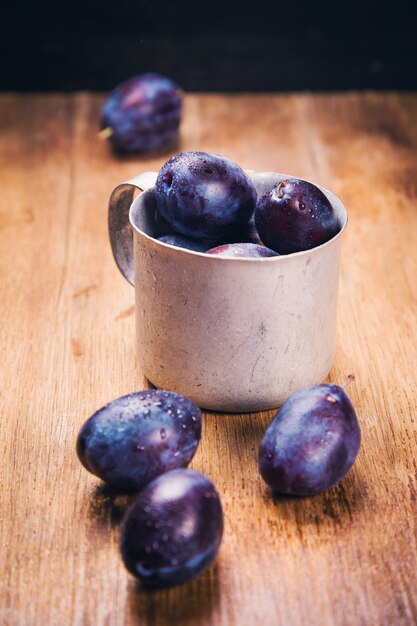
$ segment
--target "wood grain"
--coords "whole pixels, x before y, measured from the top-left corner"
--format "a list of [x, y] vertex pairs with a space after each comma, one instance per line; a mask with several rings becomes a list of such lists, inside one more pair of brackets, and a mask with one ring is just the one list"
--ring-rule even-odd
[[95, 137], [102, 97], [85, 94], [40, 96], [3, 95], [0, 99], [1, 382], [0, 623], [9, 626], [173, 626], [238, 626], [409, 625], [417, 623], [416, 579], [417, 547], [416, 323], [417, 319], [417, 95], [354, 93], [342, 95], [188, 96], [179, 150], [203, 149], [227, 155], [246, 168], [286, 172], [311, 179], [337, 192], [348, 208], [350, 223], [344, 240], [336, 360], [329, 379], [340, 384], [351, 371], [357, 376], [349, 391], [362, 425], [363, 445], [355, 466], [338, 486], [322, 495], [307, 499], [273, 498], [257, 473], [257, 446], [272, 413], [237, 415], [205, 413], [203, 441], [191, 466], [212, 478], [220, 491], [225, 511], [225, 535], [217, 563], [199, 578], [180, 588], [149, 594], [139, 590], [122, 565], [118, 552], [119, 523], [129, 499], [109, 492], [80, 466], [73, 446], [81, 423], [102, 404], [129, 391], [148, 387], [134, 355], [133, 291], [118, 273], [108, 244], [106, 216], [108, 197], [114, 185], [143, 171], [160, 167], [169, 155], [118, 159]]

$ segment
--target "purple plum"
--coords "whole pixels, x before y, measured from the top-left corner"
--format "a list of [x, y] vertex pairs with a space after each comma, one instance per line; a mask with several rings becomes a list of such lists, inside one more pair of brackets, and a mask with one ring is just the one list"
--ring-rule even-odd
[[116, 151], [123, 152], [143, 152], [155, 150], [172, 142], [177, 135], [181, 118], [182, 97], [179, 87], [170, 79], [154, 73], [147, 73], [127, 80], [116, 87], [111, 94], [104, 106], [101, 120], [102, 136], [109, 139]]
[[112, 486], [125, 491], [137, 491], [157, 476], [169, 470], [180, 467], [186, 467], [194, 456], [201, 437], [202, 417], [199, 408], [190, 400], [178, 394], [159, 390], [146, 390], [127, 395], [112, 401], [94, 414], [85, 422], [79, 433], [76, 446], [79, 459], [86, 469]]
[[169, 234], [158, 237], [158, 240], [164, 243], [172, 245], [178, 247], [194, 251], [201, 252], [206, 252], [210, 245], [206, 243], [188, 238], [175, 234]]
[[280, 182], [269, 191], [262, 195], [258, 200], [255, 212], [255, 222], [260, 238], [265, 245], [282, 254], [288, 254], [313, 248], [322, 244], [334, 237], [340, 229], [339, 221], [331, 204], [323, 192], [313, 184], [303, 180], [292, 178]]
[[128, 571], [140, 579], [144, 587], [154, 588], [167, 587], [185, 582], [197, 575], [209, 566], [216, 556], [221, 542], [223, 529], [223, 516], [220, 498], [212, 482], [203, 475], [194, 471], [177, 469], [164, 474], [155, 479], [142, 490], [127, 514], [122, 526], [120, 548], [123, 561]]
[[359, 424], [353, 406], [343, 388], [334, 384], [320, 384], [294, 393], [282, 406], [267, 429], [261, 443], [259, 451], [259, 469], [264, 480], [276, 492], [303, 496], [316, 494], [328, 489], [341, 480], [353, 464], [359, 451], [361, 436]]
[[171, 225], [173, 231], [187, 237], [217, 241], [230, 231], [248, 223], [254, 211], [256, 200], [256, 191], [251, 181], [237, 164], [227, 158], [204, 152], [185, 152], [172, 157], [162, 168], [158, 174], [155, 190], [156, 205], [160, 215]]
[[228, 234], [227, 241], [222, 241], [217, 244], [220, 245], [226, 243], [253, 243], [263, 245], [258, 233], [255, 224], [254, 217], [253, 215], [248, 224], [243, 225], [243, 227], [239, 227]]
[[264, 246], [253, 243], [246, 243], [233, 243], [220, 245], [207, 251], [208, 254], [234, 258], [258, 258], [273, 257], [280, 256], [276, 252]]

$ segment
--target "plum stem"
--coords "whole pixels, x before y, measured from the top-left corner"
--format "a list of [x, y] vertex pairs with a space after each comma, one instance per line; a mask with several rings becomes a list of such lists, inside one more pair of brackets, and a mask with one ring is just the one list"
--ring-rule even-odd
[[278, 186], [277, 193], [279, 198], [282, 198], [284, 194], [283, 195], [282, 188], [286, 186], [286, 185], [285, 181], [281, 181]]
[[107, 127], [103, 129], [98, 133], [98, 137], [102, 140], [105, 140], [109, 138], [113, 133], [113, 129], [111, 127]]
[[341, 387], [344, 389], [346, 389], [351, 383], [355, 381], [355, 377], [354, 374], [349, 374], [347, 377], [347, 379]]

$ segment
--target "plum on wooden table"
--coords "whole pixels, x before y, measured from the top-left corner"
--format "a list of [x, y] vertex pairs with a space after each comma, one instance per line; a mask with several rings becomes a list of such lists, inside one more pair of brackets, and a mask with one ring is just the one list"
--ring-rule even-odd
[[114, 487], [127, 491], [137, 491], [157, 476], [169, 470], [180, 467], [186, 467], [194, 456], [201, 437], [202, 420], [201, 411], [192, 401], [176, 393], [158, 390], [146, 390], [129, 394], [112, 401], [93, 414], [83, 425], [78, 435], [76, 447], [79, 459], [87, 470]]
[[115, 150], [121, 152], [145, 152], [155, 150], [172, 142], [177, 135], [181, 119], [182, 97], [179, 87], [169, 78], [153, 73], [147, 73], [132, 78], [121, 83], [113, 91], [104, 106], [101, 119], [101, 136], [108, 139], [112, 144]]
[[353, 407], [348, 396], [342, 387], [334, 384], [320, 384], [294, 393], [282, 406], [267, 429], [262, 440], [259, 451], [259, 469], [264, 480], [275, 491], [279, 493], [299, 495], [311, 495], [319, 493], [331, 487], [341, 480], [353, 464], [359, 451], [361, 436], [359, 424]]
[[221, 542], [223, 529], [223, 516], [220, 498], [212, 482], [202, 474], [189, 470], [177, 469], [161, 475], [150, 483], [141, 491], [127, 515], [122, 526], [120, 548], [123, 561], [127, 569], [140, 580], [145, 587], [166, 587], [186, 582], [207, 568], [216, 556]]

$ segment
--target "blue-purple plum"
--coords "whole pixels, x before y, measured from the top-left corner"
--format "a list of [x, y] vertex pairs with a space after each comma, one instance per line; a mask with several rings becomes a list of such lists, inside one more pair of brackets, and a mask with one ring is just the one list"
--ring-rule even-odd
[[177, 469], [161, 475], [146, 486], [140, 493], [126, 516], [122, 526], [120, 548], [123, 561], [128, 571], [140, 579], [143, 586], [151, 588], [166, 587], [183, 583], [197, 575], [209, 566], [216, 556], [221, 543], [223, 528], [223, 516], [220, 498], [212, 482], [203, 475], [194, 471]]
[[201, 436], [202, 417], [199, 408], [190, 400], [178, 394], [159, 390], [146, 390], [129, 394], [112, 401], [93, 414], [83, 425], [78, 435], [76, 447], [79, 459], [87, 470], [112, 486], [125, 491], [137, 491], [157, 476], [171, 469], [187, 466], [196, 452]]
[[154, 73], [147, 73], [132, 78], [118, 85], [113, 91], [104, 106], [101, 121], [101, 127], [114, 148], [120, 152], [144, 152], [154, 150], [171, 143], [177, 136], [181, 118], [182, 97], [179, 87], [170, 79]]
[[340, 224], [334, 209], [324, 193], [313, 184], [303, 180], [292, 178], [280, 182], [269, 191], [262, 195], [258, 200], [255, 212], [255, 222], [260, 238], [265, 245], [282, 254], [287, 254], [313, 248], [326, 242], [336, 235], [340, 229]]
[[264, 246], [253, 243], [231, 243], [229, 244], [224, 244], [211, 249], [206, 252], [209, 254], [232, 258], [262, 258], [279, 256], [276, 252]]
[[208, 244], [203, 241], [194, 240], [177, 234], [169, 234], [158, 237], [158, 240], [164, 243], [172, 245], [178, 247], [194, 251], [201, 252], [206, 252], [210, 248], [210, 244]]
[[162, 168], [158, 175], [155, 188], [155, 198], [158, 211], [171, 226], [173, 231], [187, 237], [217, 241], [235, 228], [247, 224], [253, 214], [256, 202], [256, 191], [251, 181], [237, 164], [227, 158], [204, 152], [185, 152], [172, 157]]
[[226, 237], [218, 241], [216, 245], [220, 245], [228, 243], [253, 243], [263, 245], [258, 233], [256, 227], [253, 215], [248, 224], [240, 225], [227, 233]]
[[303, 496], [317, 494], [330, 488], [343, 478], [354, 462], [359, 451], [361, 436], [359, 424], [353, 407], [348, 396], [340, 386], [333, 384], [321, 384], [296, 392], [282, 406], [267, 429], [261, 443], [259, 451], [259, 469], [264, 480], [273, 490], [279, 493]]

